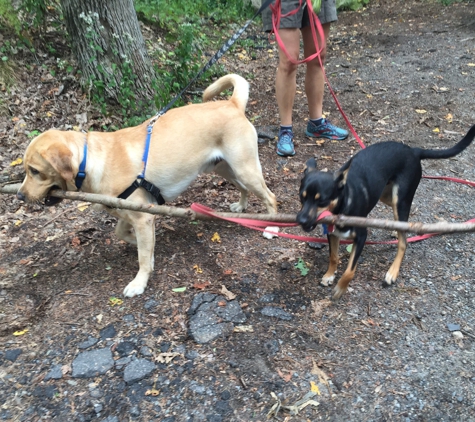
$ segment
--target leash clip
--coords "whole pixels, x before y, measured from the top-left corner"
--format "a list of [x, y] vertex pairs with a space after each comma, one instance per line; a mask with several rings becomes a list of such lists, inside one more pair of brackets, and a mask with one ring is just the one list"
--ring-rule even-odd
[[153, 126], [156, 122], [164, 113], [163, 111], [159, 111], [157, 114], [150, 119], [147, 130], [150, 135], [151, 135]]

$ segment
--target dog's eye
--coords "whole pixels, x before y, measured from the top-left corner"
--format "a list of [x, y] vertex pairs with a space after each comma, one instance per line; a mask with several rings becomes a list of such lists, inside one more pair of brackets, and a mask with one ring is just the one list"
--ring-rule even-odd
[[37, 169], [30, 167], [30, 171], [32, 175], [39, 175], [40, 173]]

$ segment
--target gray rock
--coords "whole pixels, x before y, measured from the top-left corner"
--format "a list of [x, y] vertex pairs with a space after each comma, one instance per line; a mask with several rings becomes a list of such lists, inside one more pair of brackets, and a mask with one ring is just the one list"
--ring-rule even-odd
[[6, 359], [12, 362], [15, 362], [18, 357], [22, 352], [22, 349], [9, 349], [5, 351], [5, 359]]
[[131, 383], [136, 382], [146, 377], [156, 369], [156, 365], [152, 362], [146, 359], [137, 359], [128, 364], [125, 369], [124, 374], [124, 381], [127, 383]]
[[101, 422], [119, 422], [119, 420], [117, 416], [108, 416], [108, 417], [102, 420]]
[[134, 315], [130, 314], [128, 314], [123, 316], [122, 320], [126, 322], [134, 322], [135, 320], [135, 319]]
[[106, 373], [110, 369], [113, 367], [114, 363], [110, 349], [106, 348], [102, 349], [93, 350], [80, 353], [72, 363], [72, 378], [86, 378], [95, 376]]
[[266, 294], [259, 298], [259, 302], [264, 303], [271, 303], [275, 301], [275, 295], [273, 294]]
[[145, 302], [144, 307], [148, 312], [153, 311], [157, 306], [158, 308], [159, 302], [153, 299], [150, 299]]
[[88, 339], [78, 344], [78, 348], [81, 349], [86, 349], [93, 346], [98, 343], [99, 339], [89, 336]]
[[115, 336], [117, 333], [114, 326], [112, 324], [110, 325], [105, 327], [101, 330], [100, 331], [100, 335], [101, 339], [105, 340], [106, 339], [115, 337]]
[[149, 357], [152, 356], [152, 352], [150, 348], [147, 346], [142, 346], [140, 349], [140, 354], [145, 357]]
[[460, 331], [460, 327], [461, 328], [459, 324], [448, 323], [447, 326], [448, 330], [452, 332], [456, 331]]
[[187, 312], [190, 316], [189, 323], [189, 333], [197, 343], [207, 343], [221, 337], [228, 337], [233, 331], [234, 327], [234, 323], [243, 323], [247, 319], [238, 302], [234, 300], [229, 301], [223, 296], [210, 293], [200, 293], [194, 297], [192, 304]]
[[264, 307], [261, 311], [261, 313], [265, 316], [275, 317], [284, 320], [290, 320], [294, 317], [292, 315], [286, 312], [280, 308], [276, 307], [266, 306], [268, 307]]
[[122, 358], [121, 358], [115, 361], [115, 365], [117, 369], [123, 369], [121, 368], [131, 362], [132, 358], [131, 356], [127, 356]]
[[47, 374], [44, 379], [46, 381], [52, 379], [61, 379], [63, 375], [62, 370], [62, 366], [59, 364], [55, 365], [53, 365], [49, 372]]

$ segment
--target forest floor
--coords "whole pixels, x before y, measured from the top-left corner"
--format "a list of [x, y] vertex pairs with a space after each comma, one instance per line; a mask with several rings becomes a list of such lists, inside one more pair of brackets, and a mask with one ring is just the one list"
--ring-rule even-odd
[[[443, 235], [409, 245], [397, 284], [383, 289], [382, 281], [397, 251], [393, 245], [366, 246], [350, 289], [337, 303], [330, 302], [331, 288], [319, 285], [328, 261], [328, 246], [320, 247], [282, 238], [264, 239], [261, 233], [221, 221], [196, 222], [170, 217], [158, 217], [155, 271], [143, 296], [123, 298], [121, 292], [137, 271], [136, 248], [119, 241], [114, 234], [115, 219], [67, 200], [51, 208], [23, 204], [12, 195], [2, 195], [0, 205], [0, 419], [19, 421], [55, 420], [60, 421], [264, 421], [278, 399], [285, 405], [293, 405], [310, 391], [318, 392], [296, 416], [281, 408], [276, 421], [475, 421], [475, 235], [471, 233]], [[424, 148], [445, 148], [454, 145], [475, 122], [475, 2], [461, 2], [446, 8], [436, 1], [379, 1], [358, 12], [343, 12], [331, 31], [326, 72], [342, 106], [366, 146], [389, 139]], [[11, 92], [1, 91], [0, 144], [0, 182], [22, 179], [23, 169], [10, 164], [23, 155], [31, 132], [78, 126], [100, 128], [106, 117], [88, 114], [89, 106], [75, 83], [61, 93], [62, 75], [51, 76], [42, 64], [57, 60], [46, 52], [37, 52], [38, 62], [18, 68], [19, 86]], [[352, 136], [346, 141], [317, 141], [304, 136], [307, 114], [301, 66], [294, 115], [297, 154], [289, 159], [275, 155], [276, 139], [261, 138], [258, 149], [267, 185], [277, 195], [280, 212], [295, 213], [299, 210], [298, 188], [306, 160], [316, 156], [320, 166], [334, 171], [361, 148]], [[257, 46], [225, 56], [224, 67], [247, 78], [251, 85], [247, 115], [260, 132], [277, 134], [278, 118], [274, 92], [277, 49], [255, 23], [245, 35]], [[223, 284], [236, 298], [252, 331], [238, 332], [206, 344], [198, 344], [189, 335], [187, 310], [205, 285], [207, 293], [220, 293]], [[409, 220], [423, 222], [463, 222], [475, 217], [475, 198], [471, 186], [423, 178], [416, 194]], [[189, 207], [194, 201], [225, 212], [239, 193], [216, 176], [202, 175], [172, 206]], [[424, 175], [446, 175], [475, 181], [473, 145], [454, 159], [424, 162]], [[106, 370], [91, 375], [73, 376], [80, 357], [92, 366], [94, 358], [103, 359]], [[328, 91], [323, 109], [334, 124], [345, 125]], [[391, 240], [389, 231], [370, 230], [369, 240]], [[392, 212], [379, 205], [370, 216], [392, 219]], [[252, 197], [248, 213], [264, 212], [261, 202]], [[342, 245], [339, 275], [347, 262], [349, 253]], [[130, 378], [133, 363], [150, 369]], [[301, 259], [310, 270], [305, 276], [297, 265]], [[302, 235], [297, 227], [285, 231]], [[211, 241], [217, 232], [222, 242]]]

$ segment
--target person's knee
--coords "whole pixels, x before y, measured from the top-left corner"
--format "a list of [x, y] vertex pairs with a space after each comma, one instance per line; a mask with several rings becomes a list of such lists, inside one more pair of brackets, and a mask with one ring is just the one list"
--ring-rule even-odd
[[279, 72], [281, 72], [286, 75], [292, 75], [296, 73], [297, 69], [297, 65], [293, 63], [289, 60], [281, 60], [280, 59], [278, 68]]

